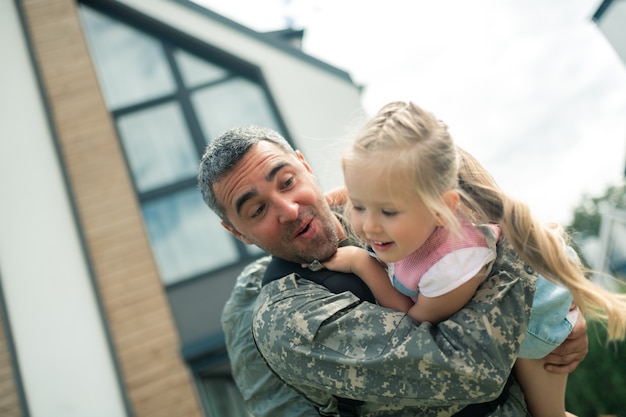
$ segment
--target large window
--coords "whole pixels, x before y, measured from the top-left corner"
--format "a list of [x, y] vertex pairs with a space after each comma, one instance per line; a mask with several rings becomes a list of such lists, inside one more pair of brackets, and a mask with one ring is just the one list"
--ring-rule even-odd
[[265, 90], [253, 71], [242, 71], [241, 64], [235, 65], [215, 60], [197, 51], [193, 53], [149, 32], [143, 32], [117, 19], [83, 5], [80, 10], [91, 51], [106, 103], [113, 117], [141, 206], [144, 221], [163, 282], [167, 286], [246, 260], [259, 254], [260, 250], [240, 243], [221, 227], [215, 215], [204, 205], [196, 185], [196, 174], [199, 160], [208, 141], [226, 129], [239, 125], [260, 124], [283, 132]]
[[198, 377], [198, 385], [202, 400], [209, 416], [248, 417], [254, 417], [246, 409], [240, 394], [230, 376], [230, 369], [227, 365], [215, 366], [208, 372], [201, 373]]

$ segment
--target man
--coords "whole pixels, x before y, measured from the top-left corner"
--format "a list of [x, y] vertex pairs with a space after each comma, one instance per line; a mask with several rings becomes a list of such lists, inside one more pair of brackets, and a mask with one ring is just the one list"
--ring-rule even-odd
[[[224, 311], [223, 323], [235, 379], [251, 411], [257, 415], [294, 416], [337, 415], [339, 408], [364, 416], [463, 415], [527, 416], [522, 392], [510, 373], [528, 324], [536, 277], [504, 243], [500, 249], [507, 262], [493, 265], [497, 278], [486, 280], [465, 308], [437, 326], [415, 323], [402, 314], [361, 300], [350, 292], [335, 292], [301, 277], [309, 273], [298, 265], [330, 258], [347, 237], [339, 218], [334, 215], [319, 188], [316, 178], [301, 153], [294, 151], [282, 137], [272, 130], [254, 127], [229, 130], [209, 144], [200, 165], [199, 184], [204, 200], [222, 219], [222, 225], [241, 241], [259, 246], [279, 260], [291, 261], [293, 275], [265, 278], [265, 286], [259, 288], [269, 260], [265, 258], [249, 267], [238, 278], [233, 294]], [[584, 357], [587, 349], [586, 324], [582, 321], [569, 339], [550, 358], [558, 372], [571, 372]], [[263, 364], [249, 332], [252, 328], [259, 350], [271, 368], [291, 389], [286, 388]], [[486, 407], [465, 408], [474, 403], [488, 403]], [[364, 402], [353, 404], [338, 398], [356, 399]]]

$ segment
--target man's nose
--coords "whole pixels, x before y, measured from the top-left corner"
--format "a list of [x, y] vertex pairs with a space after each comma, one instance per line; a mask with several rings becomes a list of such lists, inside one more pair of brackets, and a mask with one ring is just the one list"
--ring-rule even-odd
[[279, 200], [276, 204], [278, 211], [278, 216], [279, 222], [284, 223], [292, 222], [298, 218], [299, 210], [299, 205], [297, 202], [289, 200]]

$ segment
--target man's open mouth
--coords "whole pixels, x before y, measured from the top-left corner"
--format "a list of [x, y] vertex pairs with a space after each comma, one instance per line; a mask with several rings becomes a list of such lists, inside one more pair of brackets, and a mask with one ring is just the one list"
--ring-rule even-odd
[[303, 228], [302, 227], [296, 235], [296, 237], [300, 236], [306, 233], [310, 228], [311, 223], [310, 221], [306, 223]]

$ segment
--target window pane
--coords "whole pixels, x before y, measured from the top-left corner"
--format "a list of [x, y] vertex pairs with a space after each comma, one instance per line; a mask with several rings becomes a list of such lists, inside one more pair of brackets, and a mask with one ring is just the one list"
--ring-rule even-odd
[[238, 260], [238, 252], [232, 237], [220, 224], [217, 217], [205, 204], [196, 188], [192, 187], [184, 191], [153, 201], [144, 204], [142, 210], [151, 243], [164, 284], [170, 284], [180, 281], [193, 275], [233, 263]]
[[272, 128], [280, 132], [280, 130], [264, 93], [260, 86], [242, 78], [236, 78], [220, 84], [197, 91], [192, 96], [192, 101], [197, 114], [207, 142], [227, 129], [244, 125], [254, 124]]
[[175, 92], [175, 85], [161, 45], [157, 40], [83, 5], [81, 12], [86, 29], [89, 44], [106, 101], [110, 109], [115, 109], [132, 104]]
[[193, 87], [204, 83], [216, 81], [227, 76], [228, 72], [223, 68], [185, 52], [181, 50], [175, 50], [174, 55], [176, 60], [179, 65], [182, 76], [187, 87]]
[[180, 107], [175, 103], [170, 103], [120, 117], [117, 122], [123, 145], [133, 173], [137, 189], [142, 192], [186, 178], [195, 176], [197, 169], [197, 156], [192, 144]]
[[254, 256], [259, 256], [267, 253], [258, 247], [259, 246], [253, 245], [246, 245], [246, 250], [249, 255]]
[[223, 417], [252, 417], [252, 415], [246, 411], [241, 395], [232, 380], [223, 377], [221, 378], [202, 378], [202, 386], [210, 412], [210, 416]]

